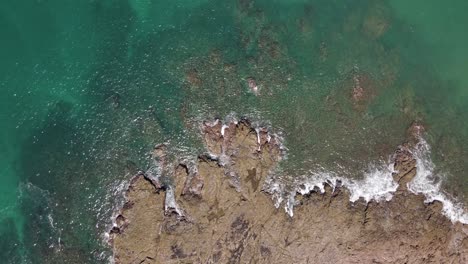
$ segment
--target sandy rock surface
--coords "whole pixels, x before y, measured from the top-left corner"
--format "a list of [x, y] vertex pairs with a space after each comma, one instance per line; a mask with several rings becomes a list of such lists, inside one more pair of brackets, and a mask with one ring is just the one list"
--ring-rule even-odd
[[[325, 194], [315, 193], [295, 197], [299, 202], [295, 209], [293, 218], [289, 217], [282, 208], [275, 208], [271, 196], [262, 190], [264, 182], [281, 157], [282, 152], [277, 138], [266, 131], [253, 129], [247, 121], [223, 125], [219, 122], [204, 123], [203, 130], [206, 146], [211, 155], [200, 155], [197, 164], [173, 164], [173, 187], [163, 187], [153, 179], [149, 180], [142, 174], [134, 177], [126, 194], [127, 201], [117, 216], [116, 225], [111, 232], [111, 242], [116, 263], [468, 263], [468, 225], [453, 224], [441, 213], [441, 203], [424, 204], [424, 197], [409, 193], [404, 186], [416, 173], [416, 163], [405, 145], [398, 147], [395, 156], [395, 168], [400, 171], [393, 176], [401, 185], [391, 201], [378, 203], [350, 202], [347, 190], [342, 188], [327, 188]], [[178, 211], [167, 207], [168, 199], [173, 192]]]

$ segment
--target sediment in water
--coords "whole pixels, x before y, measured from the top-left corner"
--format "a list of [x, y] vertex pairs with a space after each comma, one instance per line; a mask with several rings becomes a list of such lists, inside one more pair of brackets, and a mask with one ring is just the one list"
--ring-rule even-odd
[[247, 120], [223, 125], [219, 122], [204, 124], [202, 128], [204, 139], [209, 154], [200, 154], [194, 169], [184, 164], [174, 164], [172, 186], [165, 186], [141, 174], [134, 177], [126, 193], [127, 201], [116, 217], [116, 224], [111, 232], [110, 237], [116, 263], [343, 263], [466, 263], [468, 259], [468, 226], [461, 223], [452, 223], [442, 212], [443, 205], [439, 202], [425, 203], [425, 197], [411, 192], [406, 186], [417, 174], [417, 162], [409, 144], [400, 146], [393, 157], [394, 172], [392, 176], [399, 186], [392, 194], [392, 199], [379, 201], [359, 199], [350, 203], [352, 193], [340, 184], [322, 183], [324, 193], [318, 188], [313, 188], [307, 193], [294, 192], [294, 218], [275, 207], [265, 183], [281, 158], [283, 151], [279, 140], [275, 135], [251, 126]]

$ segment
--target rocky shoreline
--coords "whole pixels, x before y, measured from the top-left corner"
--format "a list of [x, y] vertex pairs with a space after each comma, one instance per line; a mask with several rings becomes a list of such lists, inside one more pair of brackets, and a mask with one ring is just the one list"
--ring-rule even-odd
[[116, 263], [468, 263], [468, 225], [453, 223], [441, 213], [441, 202], [424, 203], [425, 197], [408, 192], [406, 185], [417, 173], [416, 161], [410, 150], [417, 142], [417, 138], [424, 127], [415, 123], [409, 130], [408, 142], [398, 147], [394, 156], [394, 167], [397, 171], [393, 176], [399, 187], [390, 201], [367, 203], [361, 200], [351, 204], [349, 191], [343, 187], [332, 187], [326, 184], [324, 194], [317, 190], [305, 195], [297, 194], [293, 218], [275, 206], [270, 193], [262, 188], [269, 175], [284, 154], [279, 138], [265, 129], [253, 128], [247, 120], [223, 124], [218, 121], [203, 124], [202, 131], [208, 154], [201, 154], [195, 162], [189, 163], [168, 159], [163, 145], [157, 146], [153, 154], [153, 159], [160, 169], [159, 176], [150, 170], [134, 176], [126, 193], [126, 202], [117, 214], [109, 239]]

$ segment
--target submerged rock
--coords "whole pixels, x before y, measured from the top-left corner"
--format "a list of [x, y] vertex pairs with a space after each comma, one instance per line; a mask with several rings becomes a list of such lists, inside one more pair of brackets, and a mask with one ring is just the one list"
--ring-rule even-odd
[[408, 136], [413, 143], [418, 141], [418, 140], [426, 130], [426, 129], [422, 123], [417, 121], [416, 121], [412, 123], [407, 132]]
[[[441, 212], [441, 203], [424, 204], [424, 196], [413, 194], [404, 189], [399, 189], [390, 201], [365, 203], [359, 200], [351, 205], [349, 191], [338, 185], [333, 189], [326, 184], [323, 193], [313, 191], [306, 195], [297, 195], [293, 219], [275, 207], [269, 194], [262, 190], [269, 174], [273, 170], [283, 154], [279, 139], [265, 129], [260, 128], [254, 129], [248, 121], [232, 122], [225, 124], [218, 121], [211, 123], [204, 123], [202, 129], [208, 154], [199, 156], [195, 165], [179, 165], [174, 174], [174, 186], [165, 189], [153, 185], [142, 176], [136, 176], [126, 193], [127, 203], [120, 211], [118, 221], [126, 226], [110, 233], [116, 263], [431, 263], [468, 263], [468, 226], [459, 223], [453, 224]], [[401, 184], [411, 179], [417, 168], [408, 144], [399, 147], [394, 156], [395, 170], [394, 178]], [[166, 213], [168, 195], [173, 197], [174, 207], [187, 217]], [[237, 179], [237, 185], [233, 184], [233, 173]]]
[[202, 86], [203, 81], [202, 80], [199, 73], [196, 69], [191, 69], [186, 72], [186, 81], [193, 87], [198, 87]]
[[375, 90], [374, 83], [372, 79], [369, 74], [363, 73], [354, 73], [352, 76], [352, 100], [355, 107], [362, 107], [368, 104], [370, 100], [374, 97]]
[[258, 95], [258, 86], [255, 79], [252, 77], [248, 77], [247, 80], [248, 85], [251, 91], [256, 95]]
[[390, 26], [390, 22], [388, 16], [389, 18], [387, 7], [383, 2], [375, 1], [375, 3], [370, 6], [364, 19], [362, 29], [365, 34], [371, 38], [376, 39], [380, 37], [385, 34]]

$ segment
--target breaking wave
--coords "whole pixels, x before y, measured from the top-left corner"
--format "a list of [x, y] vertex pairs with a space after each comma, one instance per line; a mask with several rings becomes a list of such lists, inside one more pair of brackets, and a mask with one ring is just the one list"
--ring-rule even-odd
[[441, 189], [441, 181], [437, 179], [444, 179], [445, 175], [435, 173], [435, 166], [430, 157], [430, 145], [422, 138], [421, 138], [413, 153], [417, 162], [417, 172], [414, 178], [407, 186], [410, 191], [416, 194], [423, 194], [426, 198], [425, 203], [431, 203], [435, 201], [440, 201], [443, 206], [442, 212], [446, 216], [454, 223], [456, 222], [460, 222], [464, 224], [468, 224], [468, 214], [465, 207], [461, 202], [457, 202], [452, 198], [451, 198]]
[[325, 193], [325, 186], [327, 185], [331, 187], [333, 191], [338, 187], [344, 187], [350, 191], [350, 201], [355, 202], [362, 198], [367, 203], [373, 200], [377, 202], [385, 200], [388, 201], [393, 198], [393, 193], [398, 189], [398, 184], [394, 180], [392, 176], [394, 172], [393, 163], [389, 163], [378, 166], [370, 166], [369, 170], [364, 173], [364, 177], [358, 180], [345, 178], [338, 175], [334, 172], [329, 171], [315, 172], [310, 172], [306, 180], [298, 183], [293, 187], [291, 191], [286, 191], [286, 186], [274, 180], [270, 180], [267, 184], [268, 186], [267, 191], [272, 194], [275, 201], [275, 206], [278, 207], [285, 201], [284, 207], [286, 212], [292, 217], [293, 215], [293, 209], [296, 204], [295, 198], [297, 194], [305, 195], [314, 192]]
[[[266, 183], [265, 191], [271, 194], [277, 208], [283, 205], [286, 212], [292, 217], [294, 214], [293, 210], [297, 202], [295, 198], [298, 194], [305, 195], [314, 192], [325, 193], [325, 186], [329, 185], [334, 193], [336, 187], [344, 187], [350, 192], [350, 202], [353, 203], [361, 199], [367, 203], [371, 201], [379, 202], [384, 201], [390, 201], [400, 185], [392, 178], [395, 172], [393, 159], [391, 156], [387, 162], [383, 163], [378, 166], [370, 166], [361, 179], [351, 179], [343, 177], [332, 171], [309, 172], [309, 174], [302, 177], [291, 187], [271, 176]], [[444, 178], [443, 175], [435, 175], [435, 166], [430, 157], [430, 146], [422, 137], [412, 152], [417, 162], [416, 168], [417, 174], [407, 185], [408, 190], [415, 194], [421, 194], [425, 196], [425, 203], [431, 203], [435, 201], [440, 201], [443, 205], [442, 213], [454, 223], [459, 222], [464, 224], [468, 224], [468, 214], [463, 204], [448, 196], [441, 188], [441, 182], [435, 180], [439, 178]]]

